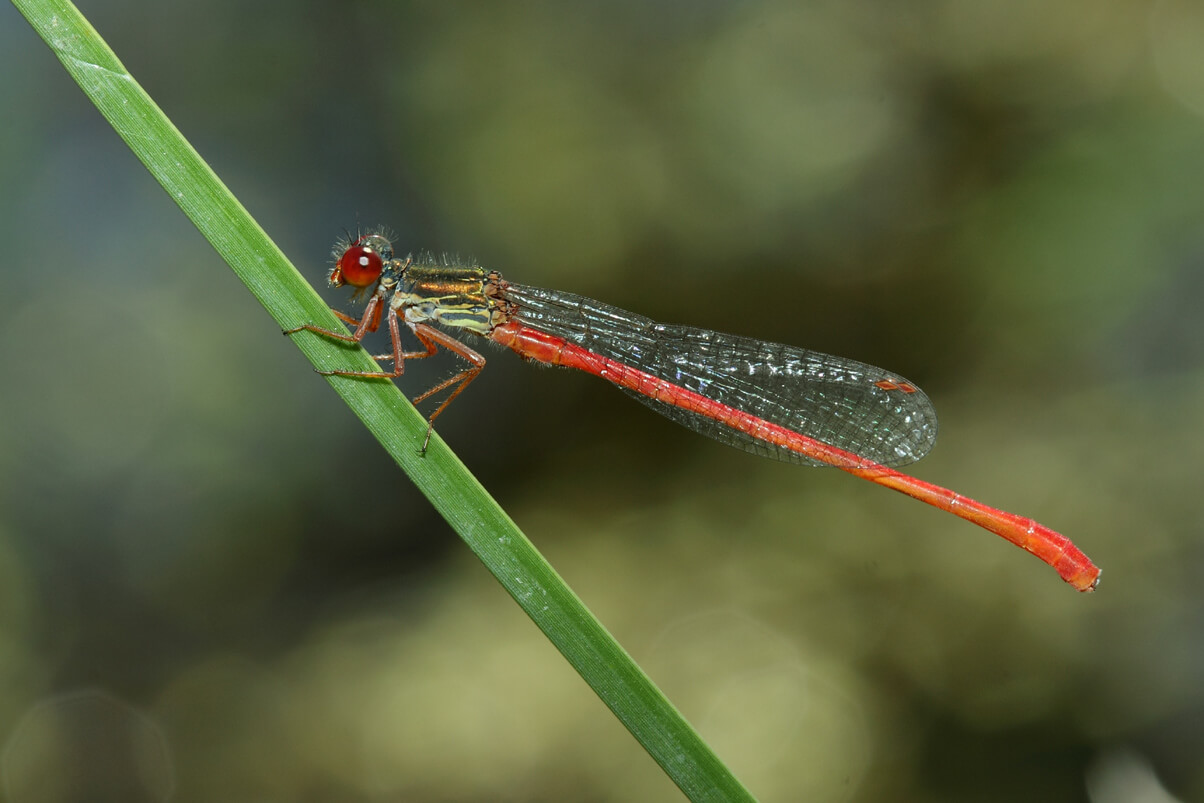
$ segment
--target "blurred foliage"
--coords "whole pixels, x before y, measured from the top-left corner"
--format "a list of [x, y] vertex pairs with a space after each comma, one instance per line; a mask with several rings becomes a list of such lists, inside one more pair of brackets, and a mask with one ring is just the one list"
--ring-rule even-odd
[[[440, 422], [441, 431], [588, 603], [755, 793], [767, 800], [1204, 800], [1204, 677], [1201, 514], [1195, 498], [1204, 464], [1204, 11], [1187, 0], [938, 3], [638, 2], [601, 3], [110, 3], [84, 10], [132, 71], [294, 260], [320, 281], [338, 229], [386, 222], [412, 247], [461, 252], [524, 282], [581, 292], [657, 317], [803, 345], [888, 366], [923, 384], [942, 414], [942, 440], [917, 474], [1064, 530], [1105, 569], [1099, 592], [1078, 597], [1041, 564], [964, 523], [840, 474], [763, 462], [681, 431], [589, 377], [533, 369], [494, 351], [488, 371]], [[6, 246], [0, 337], [0, 771], [12, 802], [94, 799], [98, 783], [124, 800], [323, 800], [674, 800], [677, 791], [470, 556], [273, 326], [90, 106], [14, 10], [0, 9], [2, 240]], [[406, 371], [411, 393], [451, 369], [447, 363]]]

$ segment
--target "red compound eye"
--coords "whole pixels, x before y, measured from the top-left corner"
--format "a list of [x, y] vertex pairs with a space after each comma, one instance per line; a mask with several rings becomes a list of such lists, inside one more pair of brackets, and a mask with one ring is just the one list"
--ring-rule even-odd
[[338, 286], [346, 284], [362, 288], [374, 284], [380, 277], [383, 270], [384, 262], [379, 252], [369, 246], [353, 245], [346, 250], [338, 260], [330, 278], [331, 284]]

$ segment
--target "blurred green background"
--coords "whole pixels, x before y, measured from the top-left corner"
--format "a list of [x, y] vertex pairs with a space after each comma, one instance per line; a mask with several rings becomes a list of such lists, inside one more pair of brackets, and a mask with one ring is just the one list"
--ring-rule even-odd
[[[750, 789], [767, 801], [1204, 801], [1204, 512], [1204, 10], [1198, 2], [658, 2], [465, 4], [428, 2], [141, 2], [84, 3], [81, 7], [121, 59], [299, 267], [320, 284], [341, 228], [388, 224], [402, 247], [460, 253], [524, 282], [582, 293], [659, 318], [805, 346], [886, 366], [923, 385], [941, 413], [942, 438], [915, 474], [1063, 530], [1105, 570], [1098, 593], [1079, 596], [1036, 560], [964, 522], [840, 473], [762, 461], [684, 431], [591, 377], [532, 367], [494, 349], [485, 373], [440, 421], [439, 431]], [[8, 800], [344, 801], [675, 800], [679, 793], [428, 506], [142, 168], [12, 7], [0, 6], [0, 240], [4, 245], [0, 346], [0, 769]], [[452, 369], [447, 358], [408, 369], [402, 385], [412, 396]]]

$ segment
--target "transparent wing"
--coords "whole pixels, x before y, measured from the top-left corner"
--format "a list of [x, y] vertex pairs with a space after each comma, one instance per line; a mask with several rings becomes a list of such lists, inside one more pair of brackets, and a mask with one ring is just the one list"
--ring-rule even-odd
[[[892, 468], [920, 460], [933, 446], [938, 430], [936, 414], [927, 396], [907, 379], [871, 365], [818, 352], [690, 327], [661, 324], [645, 317], [580, 296], [507, 283], [503, 296], [516, 305], [515, 319], [524, 324], [806, 436]], [[762, 456], [807, 465], [825, 465], [788, 449], [765, 442], [701, 414], [685, 410], [624, 388], [625, 392], [664, 415], [701, 434]]]

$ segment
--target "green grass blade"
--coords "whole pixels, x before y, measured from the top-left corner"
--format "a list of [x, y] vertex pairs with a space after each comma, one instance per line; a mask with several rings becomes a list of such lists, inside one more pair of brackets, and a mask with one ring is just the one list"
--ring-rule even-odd
[[[749, 800], [751, 796], [569, 588], [457, 458], [436, 435], [425, 458], [418, 454], [427, 424], [392, 383], [330, 377], [330, 384], [528, 615], [691, 800]], [[132, 77], [79, 11], [66, 0], [13, 0], [17, 7], [112, 126], [283, 330], [307, 321], [331, 328], [339, 326], [325, 304]], [[363, 349], [349, 349], [308, 333], [293, 339], [315, 366], [339, 365], [350, 370], [375, 370]]]

